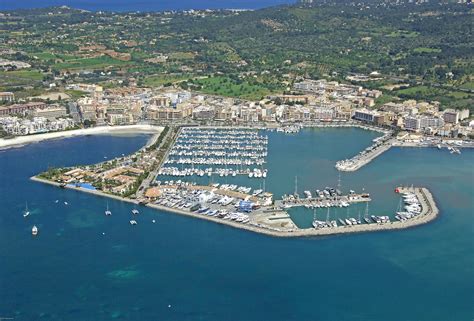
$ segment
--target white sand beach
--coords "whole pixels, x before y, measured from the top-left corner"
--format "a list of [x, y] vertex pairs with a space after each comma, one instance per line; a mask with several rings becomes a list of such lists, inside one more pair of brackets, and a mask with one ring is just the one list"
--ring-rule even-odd
[[124, 126], [103, 126], [90, 128], [56, 132], [15, 137], [11, 139], [0, 139], [0, 149], [24, 146], [24, 145], [52, 139], [59, 139], [87, 135], [115, 134], [128, 133], [150, 133], [159, 134], [163, 129], [163, 127], [150, 125], [128, 125]]

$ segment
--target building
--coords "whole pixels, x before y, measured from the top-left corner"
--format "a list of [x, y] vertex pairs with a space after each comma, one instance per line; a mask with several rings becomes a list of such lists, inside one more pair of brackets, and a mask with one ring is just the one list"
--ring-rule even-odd
[[335, 109], [331, 107], [323, 107], [318, 106], [313, 109], [313, 119], [318, 120], [331, 120], [336, 117]]
[[421, 127], [420, 124], [420, 119], [417, 117], [411, 116], [409, 116], [404, 118], [404, 126], [405, 130], [412, 131], [419, 131]]
[[151, 98], [150, 100], [150, 104], [155, 105], [159, 107], [168, 107], [171, 105], [171, 101], [170, 97], [163, 95], [161, 96], [156, 96]]
[[459, 120], [463, 120], [469, 118], [470, 114], [470, 113], [469, 109], [464, 109], [459, 112]]
[[438, 128], [444, 126], [445, 121], [441, 118], [433, 116], [421, 116], [420, 119], [420, 125], [421, 129], [422, 129], [433, 128], [431, 129]]
[[15, 104], [13, 105], [0, 107], [0, 116], [17, 115], [24, 115], [29, 111], [33, 111], [37, 109], [41, 109], [47, 107], [46, 103], [40, 102], [28, 102], [30, 103], [22, 104]]
[[185, 118], [192, 114], [192, 105], [181, 104], [175, 108], [167, 107], [159, 107], [155, 105], [148, 106], [146, 110], [146, 118], [150, 120], [177, 120]]
[[278, 99], [282, 102], [285, 103], [292, 103], [307, 104], [309, 100], [308, 96], [302, 95], [281, 95], [276, 97]]
[[72, 90], [76, 90], [81, 91], [92, 93], [97, 92], [101, 92], [103, 91], [103, 87], [98, 85], [92, 84], [84, 84], [78, 83], [80, 84], [73, 84], [66, 86], [66, 89]]
[[404, 118], [404, 126], [405, 130], [413, 131], [417, 132], [421, 130], [429, 131], [431, 135], [433, 132], [434, 134], [433, 130], [438, 129], [444, 126], [444, 119], [437, 117], [428, 115], [424, 115], [420, 116], [408, 116]]
[[446, 123], [455, 124], [457, 124], [459, 121], [459, 112], [453, 109], [447, 109], [443, 114], [443, 118]]
[[364, 108], [363, 109], [359, 109], [355, 111], [354, 115], [354, 119], [367, 122], [375, 122], [376, 118], [376, 116], [380, 116], [378, 112], [369, 110]]
[[206, 106], [202, 105], [195, 108], [194, 109], [192, 113], [192, 115], [193, 119], [200, 120], [209, 120], [214, 118], [215, 114], [215, 108], [211, 106]]
[[58, 105], [54, 105], [41, 109], [36, 109], [32, 111], [32, 115], [35, 117], [43, 117], [47, 119], [54, 119], [64, 117], [68, 116], [67, 115], [67, 111], [66, 107]]
[[14, 93], [10, 92], [0, 92], [0, 101], [3, 102], [13, 102], [14, 100]]

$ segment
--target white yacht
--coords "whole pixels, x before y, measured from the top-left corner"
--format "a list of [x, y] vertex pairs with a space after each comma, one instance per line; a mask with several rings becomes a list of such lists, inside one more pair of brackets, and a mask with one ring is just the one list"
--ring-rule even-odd
[[35, 224], [32, 228], [32, 235], [35, 236], [38, 234], [38, 229]]
[[105, 212], [105, 215], [108, 216], [112, 215], [112, 213], [109, 209], [108, 202], [107, 204], [107, 208]]
[[134, 208], [132, 211], [132, 214], [136, 215], [140, 213], [139, 212], [138, 210]]
[[26, 217], [30, 215], [30, 211], [28, 209], [27, 202], [25, 208], [25, 209], [23, 213], [23, 217]]
[[137, 221], [135, 220], [131, 220], [129, 221], [131, 225], [137, 225]]

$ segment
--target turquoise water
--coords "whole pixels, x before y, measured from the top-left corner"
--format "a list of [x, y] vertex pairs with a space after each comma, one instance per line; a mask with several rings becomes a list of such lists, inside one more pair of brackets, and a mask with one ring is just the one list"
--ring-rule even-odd
[[[358, 172], [342, 175], [342, 188], [365, 189], [374, 197], [370, 211], [391, 212], [397, 203], [392, 187], [401, 184], [423, 185], [430, 188], [441, 210], [440, 219], [423, 226], [405, 230], [318, 238], [278, 239], [182, 216], [141, 208], [137, 227], [129, 226], [131, 204], [108, 200], [113, 215], [108, 218], [103, 214], [107, 200], [84, 193], [60, 189], [29, 181], [28, 177], [51, 166], [93, 163], [136, 150], [147, 141], [147, 135], [133, 137], [83, 137], [41, 143], [0, 152], [0, 316], [24, 320], [373, 320], [471, 320], [474, 315], [474, 278], [473, 171], [474, 151], [466, 150], [459, 156], [435, 149], [392, 149]], [[268, 188], [278, 193], [293, 192], [294, 175], [298, 175], [301, 190], [337, 184], [334, 161], [350, 156], [363, 147], [369, 145], [375, 134], [353, 129], [304, 130], [299, 136], [275, 134], [270, 143]], [[39, 237], [32, 238], [30, 230], [33, 223], [40, 227]], [[27, 200], [31, 213], [25, 220], [21, 214]]]

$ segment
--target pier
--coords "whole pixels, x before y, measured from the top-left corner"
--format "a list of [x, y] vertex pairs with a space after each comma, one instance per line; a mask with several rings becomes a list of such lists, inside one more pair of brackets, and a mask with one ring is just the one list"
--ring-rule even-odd
[[348, 195], [341, 195], [330, 197], [309, 197], [303, 198], [295, 197], [292, 195], [285, 197], [281, 200], [275, 200], [275, 206], [282, 208], [286, 208], [297, 207], [303, 206], [309, 208], [315, 208], [338, 207], [348, 207], [351, 203], [370, 202], [371, 200], [368, 194], [357, 194], [353, 193]]
[[337, 162], [335, 167], [340, 171], [355, 171], [359, 169], [370, 162], [374, 159], [382, 154], [391, 148], [393, 143], [394, 143], [395, 139], [390, 139], [379, 145], [372, 146], [366, 149], [357, 155], [350, 159], [344, 160]]

